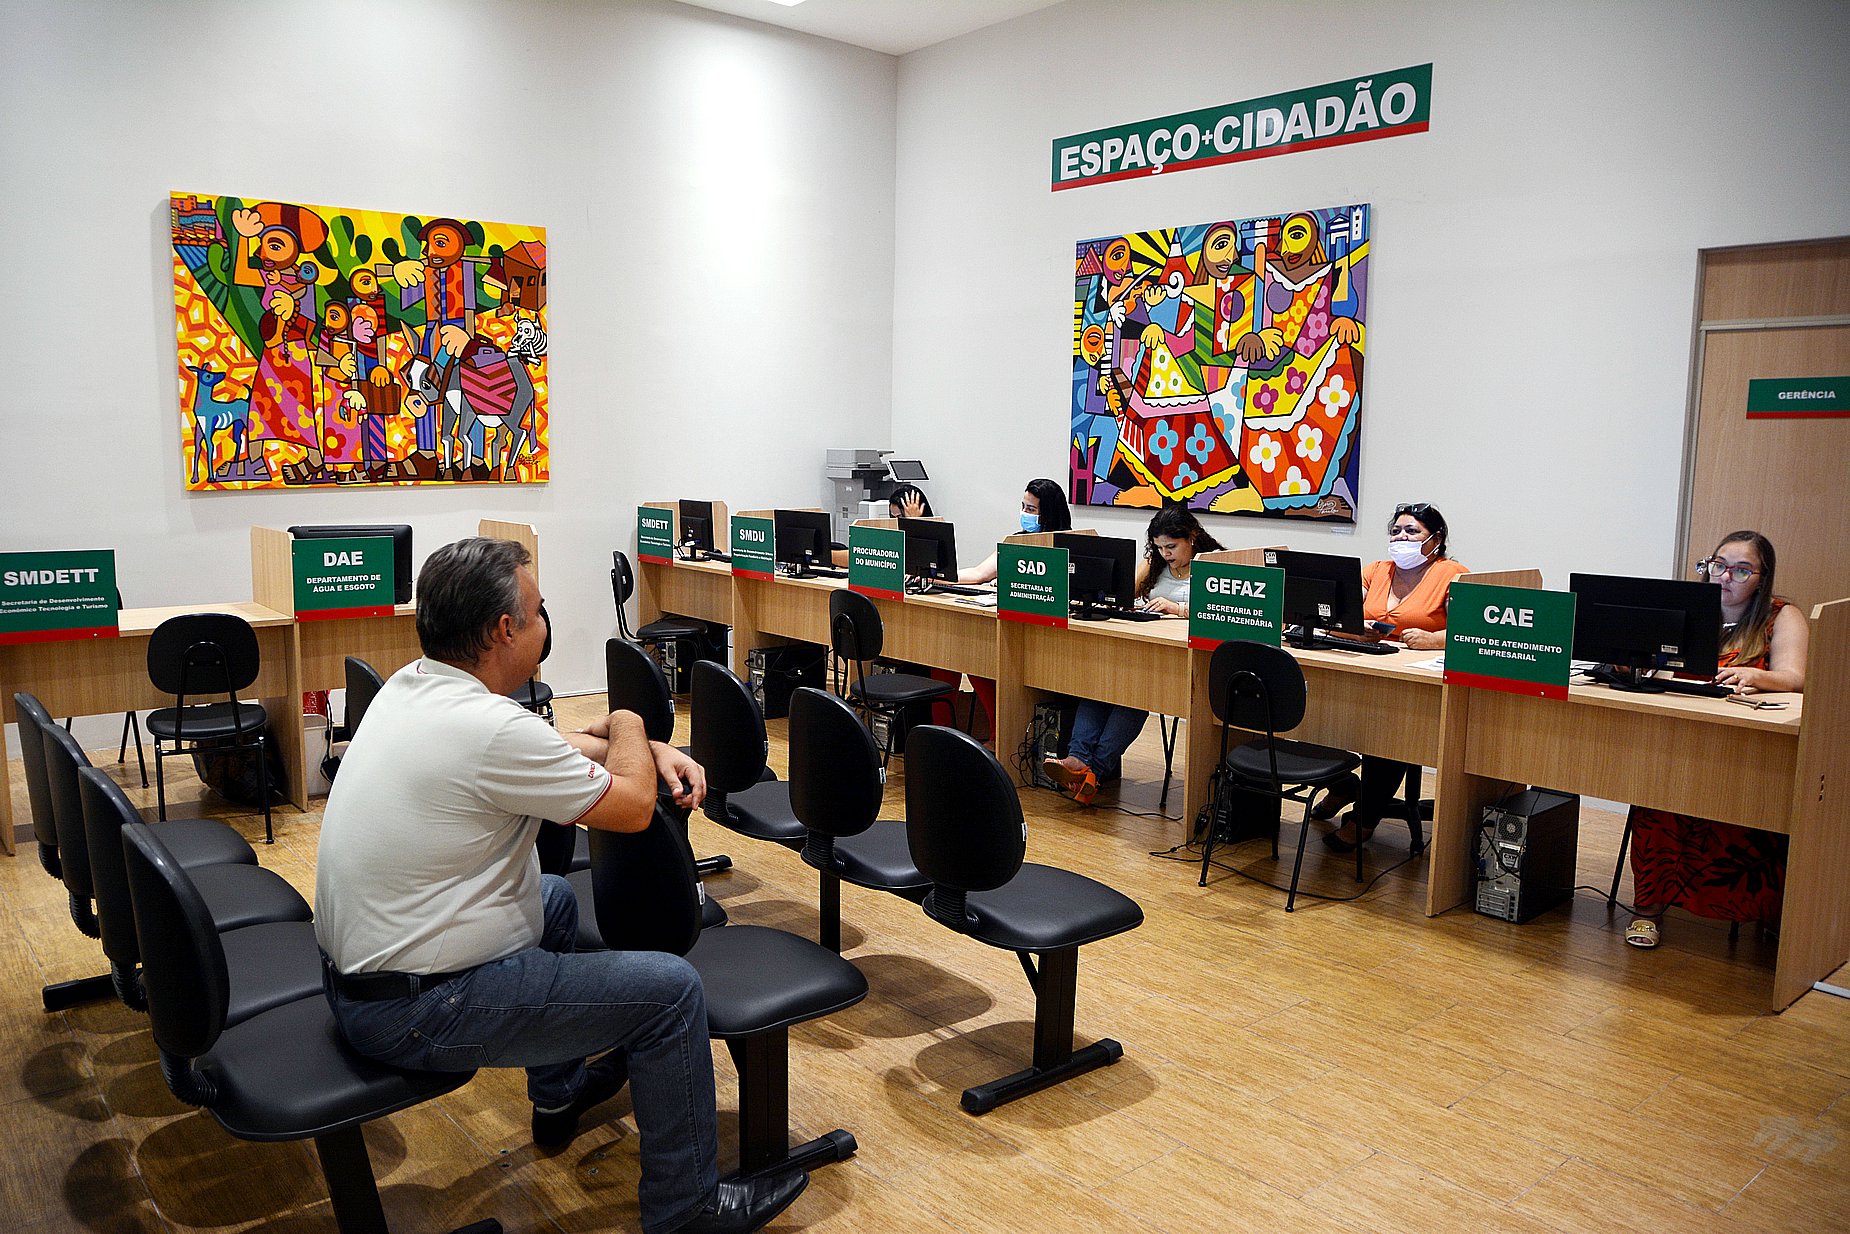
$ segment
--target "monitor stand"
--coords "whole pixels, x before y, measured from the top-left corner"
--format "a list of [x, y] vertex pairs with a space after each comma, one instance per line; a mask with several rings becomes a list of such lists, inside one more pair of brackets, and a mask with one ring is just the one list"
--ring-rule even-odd
[[1666, 684], [1654, 677], [1643, 675], [1649, 671], [1634, 665], [1616, 665], [1612, 665], [1611, 678], [1607, 683], [1613, 690], [1649, 694], [1666, 693]]

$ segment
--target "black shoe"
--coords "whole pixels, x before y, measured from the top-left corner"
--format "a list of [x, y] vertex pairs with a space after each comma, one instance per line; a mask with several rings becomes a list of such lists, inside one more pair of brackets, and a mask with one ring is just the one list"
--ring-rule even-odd
[[1322, 797], [1311, 811], [1311, 819], [1318, 821], [1333, 821], [1345, 807], [1354, 803], [1360, 790], [1360, 780], [1352, 772], [1331, 783]]
[[1324, 834], [1320, 838], [1325, 847], [1340, 853], [1352, 853], [1358, 848], [1366, 845], [1371, 838], [1379, 822], [1364, 825], [1355, 821], [1353, 812], [1343, 820], [1354, 825], [1358, 838], [1355, 843], [1342, 839], [1335, 830]]
[[810, 1177], [805, 1171], [798, 1170], [745, 1181], [721, 1181], [705, 1204], [690, 1221], [679, 1228], [678, 1234], [749, 1234], [762, 1228], [787, 1208], [807, 1186]]
[[616, 1096], [627, 1083], [627, 1055], [621, 1050], [611, 1052], [587, 1066], [585, 1083], [578, 1094], [564, 1109], [548, 1112], [535, 1108], [532, 1117], [532, 1133], [534, 1144], [543, 1149], [561, 1149], [568, 1145], [577, 1133], [580, 1116]]

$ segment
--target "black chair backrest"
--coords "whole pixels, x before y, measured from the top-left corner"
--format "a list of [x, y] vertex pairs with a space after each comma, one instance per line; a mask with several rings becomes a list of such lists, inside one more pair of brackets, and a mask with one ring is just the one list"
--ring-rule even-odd
[[762, 713], [748, 686], [728, 669], [714, 661], [696, 661], [691, 670], [692, 712], [690, 754], [706, 771], [709, 787], [725, 793], [743, 792], [757, 783], [765, 768], [767, 739]]
[[41, 862], [56, 876], [58, 837], [45, 764], [43, 733], [56, 724], [34, 695], [21, 692], [14, 694], [20, 737], [21, 755], [28, 791], [28, 800], [35, 837], [40, 848]]
[[634, 593], [635, 585], [634, 573], [627, 555], [618, 549], [612, 552], [613, 564], [611, 576], [614, 604], [621, 616], [625, 606]]
[[87, 767], [79, 772], [79, 785], [94, 896], [103, 952], [120, 971], [130, 971], [141, 957], [135, 931], [122, 836], [123, 827], [145, 821], [118, 785], [102, 769]]
[[906, 823], [910, 853], [919, 870], [937, 886], [959, 892], [992, 890], [1009, 882], [1019, 871], [1026, 853], [1026, 829], [1018, 793], [1003, 766], [970, 735], [944, 726], [919, 726], [908, 731], [906, 754]]
[[877, 659], [883, 646], [883, 624], [876, 606], [867, 596], [841, 587], [832, 593], [830, 601], [830, 631], [832, 648], [835, 654], [845, 660], [861, 663]]
[[1295, 659], [1280, 648], [1249, 641], [1230, 641], [1221, 643], [1212, 654], [1209, 667], [1210, 705], [1220, 723], [1257, 732], [1286, 733], [1296, 728], [1303, 720], [1306, 704], [1305, 676]]
[[366, 661], [349, 655], [344, 661], [345, 679], [345, 727], [349, 742], [358, 731], [367, 709], [383, 687], [384, 682], [377, 670]]
[[620, 638], [611, 638], [606, 642], [607, 702], [609, 711], [628, 710], [640, 715], [650, 740], [665, 742], [672, 740], [674, 724], [674, 708], [669, 684], [660, 666], [645, 648]]
[[159, 691], [176, 696], [231, 695], [252, 685], [260, 669], [259, 645], [254, 630], [244, 618], [230, 613], [194, 613], [169, 618], [156, 628], [149, 640], [147, 662], [150, 679]]
[[685, 830], [664, 810], [658, 806], [647, 829], [627, 834], [595, 829], [589, 832], [594, 909], [601, 937], [611, 950], [660, 951], [682, 956], [692, 949], [701, 931], [703, 894]]
[[543, 663], [549, 656], [553, 646], [553, 640], [552, 627], [549, 614], [542, 602], [539, 609], [539, 617], [545, 624], [545, 638], [540, 659]]
[[215, 1044], [223, 1030], [228, 1007], [229, 981], [224, 953], [209, 912], [198, 891], [150, 825], [139, 823], [123, 827], [122, 838], [152, 1031], [157, 1046], [167, 1054], [189, 1059], [199, 1057]]
[[792, 811], [807, 829], [837, 838], [859, 835], [877, 821], [883, 802], [879, 748], [852, 708], [841, 698], [810, 686], [795, 690], [790, 701], [789, 732], [790, 747], [789, 788]]
[[53, 724], [43, 730], [46, 771], [57, 835], [62, 878], [72, 898], [73, 912], [81, 899], [87, 905], [93, 894], [92, 879], [79, 785], [79, 772], [91, 764], [75, 738], [60, 726]]

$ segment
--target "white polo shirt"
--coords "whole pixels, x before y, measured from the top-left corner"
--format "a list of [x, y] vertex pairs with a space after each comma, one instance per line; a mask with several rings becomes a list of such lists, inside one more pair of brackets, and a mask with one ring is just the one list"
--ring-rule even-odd
[[537, 945], [542, 935], [541, 878], [534, 842], [542, 820], [575, 821], [591, 809], [609, 788], [610, 772], [574, 749], [553, 727], [460, 668], [422, 658], [393, 675], [370, 706], [357, 739], [350, 744], [327, 802], [318, 847], [314, 924], [319, 944], [342, 973], [385, 971], [441, 973], [471, 968]]

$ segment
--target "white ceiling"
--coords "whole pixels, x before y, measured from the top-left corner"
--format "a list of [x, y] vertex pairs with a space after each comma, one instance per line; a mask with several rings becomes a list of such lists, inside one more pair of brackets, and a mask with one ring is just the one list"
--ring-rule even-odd
[[679, 0], [684, 3], [814, 35], [898, 56], [1048, 7], [1062, 0], [808, 0], [790, 7], [770, 0]]

